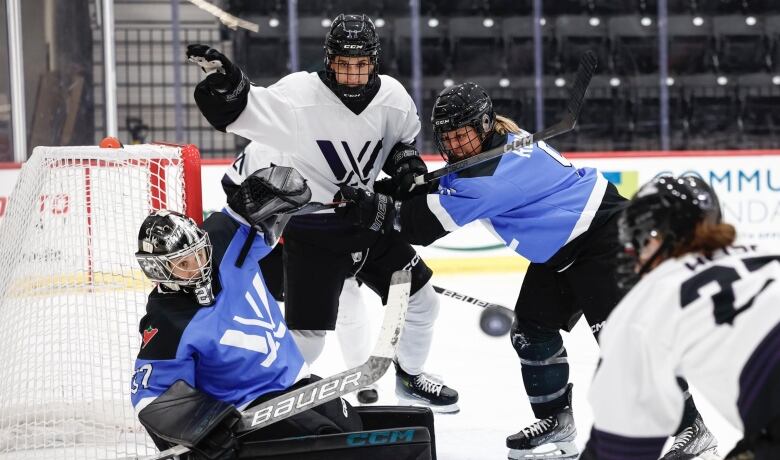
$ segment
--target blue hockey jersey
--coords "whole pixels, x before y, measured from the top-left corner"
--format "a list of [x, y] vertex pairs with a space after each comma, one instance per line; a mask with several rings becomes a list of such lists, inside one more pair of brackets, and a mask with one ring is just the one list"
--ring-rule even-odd
[[437, 194], [427, 195], [427, 206], [446, 232], [453, 231], [475, 220], [479, 220], [511, 249], [533, 262], [540, 263], [546, 262], [562, 247], [587, 231], [598, 211], [609, 183], [596, 169], [575, 167], [552, 147], [541, 141], [527, 148], [505, 154], [491, 164], [484, 164], [442, 177]]
[[150, 294], [146, 314], [140, 322], [141, 344], [131, 385], [131, 399], [137, 413], [179, 379], [216, 399], [233, 404], [241, 409], [263, 394], [286, 389], [309, 373], [303, 358], [286, 326], [279, 306], [267, 290], [257, 262], [271, 251], [260, 236], [255, 235], [240, 267], [236, 267], [251, 228], [223, 212], [211, 214], [203, 225], [213, 245], [214, 288], [215, 302], [209, 306], [200, 306], [188, 293], [157, 288]]

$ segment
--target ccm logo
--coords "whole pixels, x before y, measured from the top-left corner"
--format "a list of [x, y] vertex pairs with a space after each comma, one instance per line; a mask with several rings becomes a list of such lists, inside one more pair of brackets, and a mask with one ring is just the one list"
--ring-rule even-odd
[[433, 123], [436, 125], [442, 125], [450, 122], [449, 118], [444, 120], [438, 120]]
[[368, 433], [356, 433], [348, 435], [347, 440], [347, 444], [352, 446], [369, 445], [377, 445], [402, 442], [412, 442], [414, 438], [415, 430], [411, 429], [410, 430], [400, 431], [395, 430], [391, 431], [376, 431]]
[[251, 426], [255, 426], [273, 418], [277, 418], [287, 414], [294, 409], [300, 409], [312, 405], [314, 402], [334, 395], [337, 391], [342, 394], [357, 390], [360, 386], [358, 381], [363, 372], [357, 371], [342, 378], [333, 380], [313, 389], [310, 394], [309, 392], [301, 393], [298, 397], [292, 396], [282, 400], [278, 403], [266, 407], [255, 412], [253, 416]]
[[363, 45], [351, 44], [347, 44], [343, 45], [344, 50], [345, 49], [362, 49], [363, 47]]

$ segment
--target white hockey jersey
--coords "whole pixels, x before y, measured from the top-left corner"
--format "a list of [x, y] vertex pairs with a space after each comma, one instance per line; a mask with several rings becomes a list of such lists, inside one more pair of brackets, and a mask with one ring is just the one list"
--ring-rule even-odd
[[414, 102], [400, 83], [388, 75], [379, 75], [381, 83], [378, 92], [364, 110], [357, 115], [344, 105], [332, 91], [322, 82], [317, 73], [298, 72], [288, 75], [267, 88], [253, 86], [250, 91], [247, 105], [237, 120], [227, 127], [227, 131], [254, 141], [242, 156], [237, 159], [227, 176], [237, 184], [254, 171], [272, 164], [294, 167], [306, 178], [311, 189], [313, 202], [330, 202], [342, 184], [370, 189], [394, 145], [399, 142], [412, 143], [420, 130], [420, 123]]
[[763, 386], [760, 375], [754, 369], [768, 366], [779, 360], [775, 351], [780, 340], [780, 281], [780, 254], [757, 251], [753, 248], [736, 246], [720, 251], [710, 259], [694, 254], [665, 261], [640, 280], [609, 316], [600, 338], [601, 361], [593, 381], [589, 395], [594, 415], [594, 433], [621, 440], [623, 446], [631, 440], [641, 447], [641, 438], [665, 438], [674, 433], [682, 420], [684, 398], [675, 376], [683, 376], [709, 400], [736, 429], [743, 429], [743, 416]]

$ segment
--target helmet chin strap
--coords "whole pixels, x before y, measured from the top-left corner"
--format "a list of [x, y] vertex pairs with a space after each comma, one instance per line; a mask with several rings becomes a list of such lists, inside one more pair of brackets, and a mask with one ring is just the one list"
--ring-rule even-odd
[[194, 286], [193, 293], [198, 303], [205, 306], [211, 305], [215, 300], [212, 289], [211, 283], [204, 283]]

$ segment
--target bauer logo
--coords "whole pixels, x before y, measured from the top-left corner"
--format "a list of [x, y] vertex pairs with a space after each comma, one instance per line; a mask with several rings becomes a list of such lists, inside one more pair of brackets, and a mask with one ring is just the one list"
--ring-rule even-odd
[[296, 395], [292, 395], [283, 399], [278, 402], [267, 406], [254, 412], [252, 418], [251, 426], [255, 426], [280, 417], [286, 416], [293, 410], [299, 411], [313, 405], [316, 401], [333, 399], [334, 394], [344, 394], [358, 389], [360, 386], [359, 380], [362, 374], [361, 370], [338, 378], [334, 378], [329, 381], [318, 381], [315, 387]]
[[639, 187], [639, 173], [636, 171], [605, 171], [601, 173], [608, 181], [614, 184], [622, 196], [629, 199], [635, 194]]

